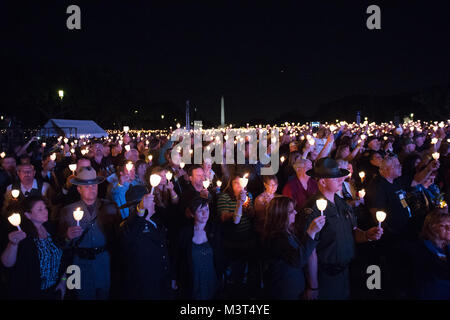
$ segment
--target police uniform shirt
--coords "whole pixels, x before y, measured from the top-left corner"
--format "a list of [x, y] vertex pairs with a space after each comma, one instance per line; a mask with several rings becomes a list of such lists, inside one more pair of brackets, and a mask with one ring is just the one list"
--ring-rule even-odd
[[386, 214], [386, 218], [382, 225], [385, 231], [395, 234], [400, 234], [406, 230], [411, 214], [410, 209], [406, 201], [406, 193], [397, 179], [392, 184], [379, 174], [370, 185], [366, 196], [367, 200], [367, 204], [369, 208], [375, 208], [380, 211], [384, 211]]
[[[353, 209], [339, 196], [335, 195], [334, 200], [334, 204], [327, 200], [327, 206], [323, 213], [326, 217], [326, 223], [320, 232], [316, 234], [315, 240], [319, 241], [316, 248], [319, 264], [326, 264], [346, 266], [350, 263], [354, 255], [354, 242], [353, 231], [356, 227], [356, 219], [353, 213]], [[306, 230], [314, 219], [318, 217], [321, 213], [316, 204], [316, 200], [321, 198], [326, 199], [320, 192], [319, 194], [311, 198], [304, 210], [306, 222]]]

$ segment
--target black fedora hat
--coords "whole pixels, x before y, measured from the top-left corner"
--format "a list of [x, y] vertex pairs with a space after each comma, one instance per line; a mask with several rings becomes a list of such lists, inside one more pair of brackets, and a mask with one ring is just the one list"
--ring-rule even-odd
[[106, 179], [103, 177], [98, 177], [94, 168], [90, 166], [86, 167], [82, 167], [78, 170], [77, 171], [76, 177], [71, 179], [70, 182], [71, 183], [75, 185], [94, 185], [102, 183]]
[[122, 209], [126, 208], [131, 207], [138, 204], [142, 199], [145, 195], [149, 193], [148, 189], [145, 186], [141, 185], [137, 185], [135, 186], [131, 186], [127, 191], [125, 195], [126, 200], [127, 202], [123, 205], [118, 208]]
[[331, 158], [321, 158], [315, 162], [313, 169], [307, 171], [306, 174], [314, 178], [338, 178], [343, 177], [349, 175], [349, 171], [344, 169], [340, 169], [337, 162]]

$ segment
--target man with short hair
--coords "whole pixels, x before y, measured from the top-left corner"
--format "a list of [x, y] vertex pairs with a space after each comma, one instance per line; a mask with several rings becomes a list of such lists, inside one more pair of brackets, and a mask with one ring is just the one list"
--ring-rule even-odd
[[[111, 285], [111, 263], [115, 249], [115, 242], [118, 236], [118, 228], [120, 220], [119, 214], [116, 206], [113, 202], [98, 198], [98, 185], [104, 181], [104, 177], [97, 177], [95, 170], [91, 167], [82, 167], [77, 171], [77, 175], [71, 179], [71, 183], [77, 187], [81, 200], [64, 207], [61, 211], [59, 229], [60, 236], [66, 239], [66, 244], [74, 249], [73, 264], [79, 266], [81, 270], [81, 289], [75, 291], [77, 298], [81, 300], [104, 300], [110, 297], [109, 293]], [[77, 207], [83, 211], [83, 215], [78, 227], [73, 214]]]
[[34, 166], [30, 164], [23, 165], [19, 165], [17, 168], [17, 174], [20, 180], [8, 186], [5, 194], [5, 198], [4, 207], [7, 207], [13, 199], [11, 191], [15, 189], [20, 191], [19, 198], [20, 199], [31, 196], [40, 196], [47, 197], [48, 191], [50, 186], [47, 182], [43, 182], [42, 179], [36, 179]]

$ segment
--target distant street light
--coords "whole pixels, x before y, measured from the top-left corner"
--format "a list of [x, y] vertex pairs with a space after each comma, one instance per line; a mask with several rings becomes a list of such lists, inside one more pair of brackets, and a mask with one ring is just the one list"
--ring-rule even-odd
[[161, 119], [164, 119], [164, 114], [162, 114], [161, 117]]
[[58, 93], [59, 96], [61, 100], [63, 99], [64, 95], [64, 91], [63, 90], [59, 90]]

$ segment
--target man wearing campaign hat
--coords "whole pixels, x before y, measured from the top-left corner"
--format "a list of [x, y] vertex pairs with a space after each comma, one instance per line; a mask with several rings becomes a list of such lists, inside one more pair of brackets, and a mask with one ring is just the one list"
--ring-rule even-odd
[[313, 168], [306, 173], [317, 180], [319, 190], [318, 194], [309, 200], [303, 211], [305, 221], [305, 231], [314, 219], [321, 215], [321, 211], [317, 207], [316, 200], [321, 199], [326, 200], [327, 205], [323, 213], [326, 218], [325, 226], [314, 238], [319, 242], [309, 259], [307, 276], [308, 282], [308, 287], [305, 292], [305, 298], [310, 299], [349, 299], [349, 265], [354, 256], [354, 241], [360, 243], [379, 239], [382, 234], [382, 229], [377, 227], [364, 231], [357, 228], [356, 221], [353, 210], [345, 201], [335, 194], [342, 189], [342, 184], [349, 172], [348, 170], [340, 169], [337, 162], [329, 157], [317, 160]]
[[[64, 207], [61, 211], [60, 216], [60, 235], [66, 239], [66, 244], [73, 249], [73, 264], [79, 266], [81, 270], [81, 289], [75, 289], [75, 294], [78, 299], [85, 300], [108, 299], [111, 283], [111, 257], [117, 235], [120, 219], [120, 215], [116, 205], [112, 202], [98, 198], [98, 185], [106, 180], [102, 177], [97, 177], [95, 169], [89, 166], [80, 168], [75, 177], [70, 182], [77, 187], [81, 200]], [[78, 208], [84, 212], [78, 227], [73, 212]]]

